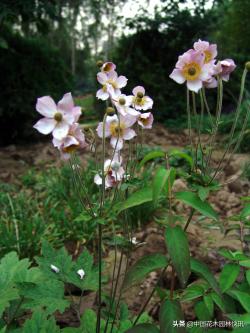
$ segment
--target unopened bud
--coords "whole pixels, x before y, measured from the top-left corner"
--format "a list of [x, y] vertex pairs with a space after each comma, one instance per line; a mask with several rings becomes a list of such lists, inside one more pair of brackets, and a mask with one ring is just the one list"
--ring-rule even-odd
[[112, 107], [107, 107], [106, 110], [106, 114], [111, 115], [113, 115], [115, 113], [115, 109]]
[[96, 63], [97, 67], [101, 68], [103, 64], [103, 61], [102, 60], [98, 60]]
[[247, 71], [250, 71], [250, 61], [249, 61], [245, 63], [245, 67]]
[[137, 91], [137, 97], [139, 98], [143, 98], [143, 93], [139, 91], [138, 93]]

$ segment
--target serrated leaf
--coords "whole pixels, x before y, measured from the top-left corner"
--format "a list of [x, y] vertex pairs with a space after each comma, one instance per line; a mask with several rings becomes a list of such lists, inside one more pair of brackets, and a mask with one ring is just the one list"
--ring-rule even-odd
[[219, 307], [222, 312], [226, 312], [226, 307], [224, 303], [224, 301], [221, 296], [214, 292], [210, 293], [210, 294], [215, 304]]
[[27, 284], [23, 285], [20, 293], [27, 299], [23, 304], [23, 308], [30, 309], [37, 309], [46, 308], [46, 314], [51, 314], [58, 310], [62, 313], [70, 304], [68, 300], [64, 299], [64, 285], [62, 282], [54, 280], [48, 280], [38, 285], [31, 284]]
[[159, 318], [160, 322], [160, 333], [184, 333], [185, 331], [185, 327], [175, 327], [174, 322], [180, 323], [179, 322], [180, 320], [184, 320], [184, 318], [181, 307], [179, 302], [175, 300], [174, 301], [168, 300], [166, 300], [166, 301], [162, 303], [160, 310]]
[[207, 285], [199, 283], [194, 283], [190, 285], [185, 289], [185, 290], [181, 298], [181, 301], [190, 301], [194, 299], [198, 298], [204, 295], [205, 292], [207, 291], [208, 287]]
[[38, 311], [34, 312], [31, 319], [26, 320], [25, 324], [24, 324], [22, 332], [25, 333], [60, 333], [60, 329], [56, 324], [55, 320], [53, 317], [47, 318], [47, 315], [42, 311]]
[[123, 288], [126, 289], [130, 286], [141, 281], [147, 274], [158, 269], [164, 268], [167, 266], [168, 262], [166, 256], [161, 254], [152, 254], [141, 258], [129, 269], [125, 277], [123, 284]]
[[193, 258], [191, 258], [191, 271], [203, 277], [216, 292], [220, 295], [220, 291], [219, 286], [214, 276], [207, 266], [203, 263]]
[[190, 274], [190, 258], [189, 247], [187, 238], [186, 234], [180, 226], [171, 227], [166, 227], [165, 236], [166, 243], [169, 254], [174, 267], [178, 277], [182, 286], [185, 286], [186, 283]]
[[219, 219], [217, 214], [214, 210], [209, 203], [202, 201], [195, 193], [191, 192], [183, 191], [185, 192], [177, 192], [175, 195], [176, 199], [181, 201], [198, 211], [205, 216], [215, 220]]
[[128, 197], [128, 199], [123, 202], [117, 204], [114, 208], [117, 212], [118, 214], [124, 210], [137, 206], [138, 206], [144, 203], [149, 202], [153, 200], [153, 197], [152, 188], [146, 187], [148, 188], [144, 188], [133, 193]]
[[142, 160], [139, 165], [139, 167], [141, 167], [147, 162], [153, 159], [160, 158], [165, 158], [166, 154], [165, 152], [161, 151], [153, 151], [149, 153], [142, 159]]
[[238, 275], [239, 275], [240, 270], [240, 266], [237, 264], [233, 264], [229, 263], [229, 264], [224, 265], [222, 272], [220, 273], [219, 282], [220, 287], [223, 294], [226, 290], [227, 290], [233, 285], [236, 280]]
[[211, 316], [209, 311], [204, 301], [200, 301], [196, 303], [194, 307], [195, 313], [199, 320], [202, 321], [206, 321], [211, 320]]
[[168, 170], [162, 167], [160, 167], [156, 172], [156, 173], [153, 180], [153, 199], [154, 205], [156, 205], [160, 195], [170, 175], [171, 169], [168, 169]]

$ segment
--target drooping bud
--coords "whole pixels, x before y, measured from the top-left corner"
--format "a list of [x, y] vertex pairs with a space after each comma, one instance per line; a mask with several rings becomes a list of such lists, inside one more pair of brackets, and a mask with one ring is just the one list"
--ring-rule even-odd
[[245, 67], [247, 71], [250, 71], [250, 61], [249, 61], [245, 63]]
[[51, 264], [50, 267], [53, 272], [58, 274], [60, 271], [61, 270], [57, 267]]
[[82, 281], [82, 279], [83, 279], [85, 275], [85, 271], [83, 269], [79, 269], [77, 272], [77, 273]]
[[143, 98], [144, 95], [143, 94], [140, 90], [138, 93], [137, 91], [137, 97], [139, 98]]
[[111, 116], [112, 115], [116, 114], [115, 113], [115, 109], [112, 107], [107, 107], [106, 110], [106, 114]]
[[96, 63], [97, 67], [101, 68], [103, 64], [103, 61], [102, 60], [98, 60]]

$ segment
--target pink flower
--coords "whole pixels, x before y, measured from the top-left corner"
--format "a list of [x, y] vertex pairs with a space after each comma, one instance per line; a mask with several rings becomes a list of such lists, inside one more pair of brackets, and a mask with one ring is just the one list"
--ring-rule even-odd
[[125, 116], [128, 114], [132, 116], [138, 116], [139, 114], [139, 112], [134, 109], [130, 107], [132, 103], [132, 96], [127, 96], [123, 94], [120, 95], [112, 99], [116, 107], [118, 112], [122, 115]]
[[144, 87], [140, 86], [137, 86], [133, 89], [132, 94], [133, 92], [132, 101], [132, 106], [137, 110], [147, 110], [152, 109], [153, 105], [153, 101], [149, 96], [145, 96], [145, 91]]
[[85, 140], [85, 136], [80, 127], [79, 124], [75, 123], [69, 128], [69, 131], [65, 137], [63, 139], [59, 140], [55, 138], [53, 138], [53, 145], [57, 148], [58, 148], [61, 153], [63, 159], [69, 159], [72, 153], [77, 149], [82, 149], [87, 147], [88, 145]]
[[107, 74], [111, 73], [111, 72], [115, 71], [116, 67], [116, 65], [114, 63], [110, 62], [106, 62], [102, 65], [101, 70], [101, 71]]
[[107, 74], [103, 72], [99, 72], [97, 75], [97, 80], [102, 86], [102, 88], [97, 91], [96, 96], [97, 98], [102, 100], [106, 100], [111, 96], [116, 96], [121, 94], [121, 90], [120, 89], [126, 86], [127, 82], [127, 78], [124, 76], [119, 76], [118, 78], [118, 74], [114, 71], [113, 71], [108, 74]]
[[152, 127], [152, 126], [154, 119], [153, 114], [150, 112], [146, 112], [148, 113], [141, 113], [139, 117], [138, 118], [138, 123], [142, 128], [147, 129], [151, 129]]
[[231, 59], [226, 59], [219, 62], [218, 63], [219, 68], [221, 68], [219, 75], [222, 79], [224, 81], [228, 81], [231, 73], [233, 72], [236, 67], [236, 66], [235, 62]]
[[180, 55], [177, 64], [176, 62], [176, 67], [170, 75], [170, 79], [171, 78], [178, 83], [181, 84], [187, 81], [187, 85], [188, 89], [192, 91], [197, 92], [202, 88], [203, 81], [207, 81], [211, 76], [211, 64], [204, 64], [205, 58], [204, 53], [198, 51], [190, 50], [186, 52], [181, 56]]
[[209, 42], [205, 41], [203, 41], [199, 39], [197, 43], [196, 41], [194, 44], [194, 49], [195, 51], [199, 51], [203, 53], [204, 53], [205, 57], [204, 62], [206, 64], [212, 62], [213, 62], [217, 55], [217, 45], [215, 44], [209, 44]]
[[[104, 165], [105, 185], [105, 189], [114, 187], [115, 186], [120, 182], [121, 182], [124, 176], [125, 172], [124, 168], [122, 166], [122, 158], [117, 155], [119, 154], [115, 154], [113, 160], [109, 159], [105, 161]], [[96, 174], [94, 178], [94, 182], [98, 185], [102, 185], [102, 177], [98, 174]]]
[[78, 120], [81, 113], [81, 108], [75, 107], [71, 93], [66, 93], [60, 101], [56, 105], [53, 99], [49, 96], [45, 96], [37, 99], [36, 110], [45, 117], [41, 119], [32, 127], [37, 129], [40, 133], [44, 134], [48, 134], [52, 132], [54, 138], [60, 140], [64, 138], [67, 134], [71, 125]]
[[[134, 117], [130, 115], [122, 116], [121, 114], [118, 119], [118, 115], [114, 115], [112, 116], [107, 116], [105, 124], [104, 133], [105, 138], [107, 137], [111, 137], [111, 141], [110, 142], [112, 147], [117, 151], [122, 149], [123, 147], [123, 141], [126, 140], [130, 140], [136, 136], [136, 134], [134, 130], [129, 127], [133, 126], [137, 119]], [[97, 133], [100, 138], [102, 138], [103, 134], [103, 122], [100, 122], [97, 128]]]

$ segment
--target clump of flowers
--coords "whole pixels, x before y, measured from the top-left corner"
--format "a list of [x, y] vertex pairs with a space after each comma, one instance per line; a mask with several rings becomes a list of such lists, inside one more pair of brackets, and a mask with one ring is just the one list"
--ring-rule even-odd
[[[120, 90], [127, 85], [128, 79], [124, 76], [117, 73], [115, 64], [110, 61], [100, 65], [100, 71], [97, 75], [97, 80], [101, 86], [96, 93], [96, 97], [101, 100], [106, 101], [109, 105], [106, 109], [106, 113], [102, 122], [99, 123], [96, 130], [98, 136], [104, 140], [110, 137], [110, 144], [113, 150], [112, 157], [103, 161], [102, 169], [102, 173], [95, 175], [94, 180], [95, 184], [100, 185], [104, 183], [106, 189], [117, 186], [125, 177], [125, 171], [122, 165], [122, 160], [121, 151], [124, 146], [124, 142], [134, 139], [137, 135], [136, 131], [134, 127], [137, 123], [137, 129], [151, 129], [154, 119], [152, 113], [148, 111], [153, 108], [153, 101], [149, 96], [145, 95], [145, 89], [141, 86], [136, 86], [132, 91], [132, 95], [126, 95]], [[40, 119], [34, 126], [39, 132], [46, 135], [52, 133], [53, 138], [52, 143], [59, 151], [63, 159], [68, 160], [74, 152], [79, 149], [84, 149], [88, 147], [84, 133], [79, 122], [81, 112], [81, 108], [75, 105], [71, 93], [66, 93], [60, 101], [56, 104], [50, 96], [45, 96], [37, 99], [36, 110], [45, 117]]]
[[186, 83], [189, 90], [197, 93], [202, 87], [209, 88], [213, 88], [217, 87], [219, 78], [224, 81], [228, 81], [231, 73], [237, 67], [232, 59], [226, 59], [221, 61], [217, 61], [217, 44], [211, 44], [206, 41], [199, 40], [199, 41], [194, 43], [193, 48], [180, 55], [174, 69], [170, 75], [173, 80], [180, 84]]

